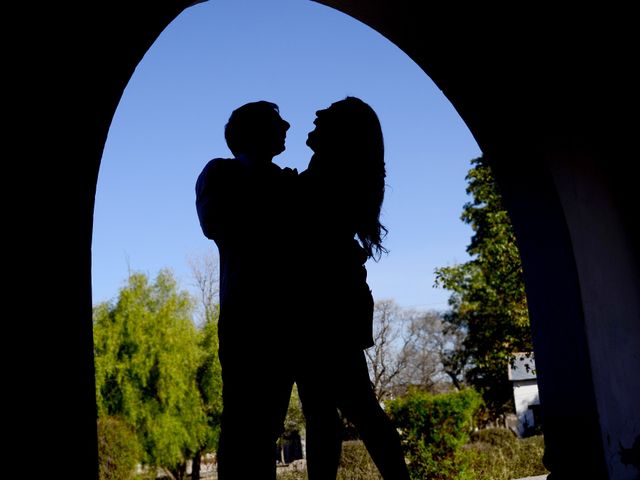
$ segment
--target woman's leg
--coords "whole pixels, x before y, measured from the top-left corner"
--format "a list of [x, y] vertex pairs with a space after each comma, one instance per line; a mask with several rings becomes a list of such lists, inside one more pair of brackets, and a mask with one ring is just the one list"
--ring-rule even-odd
[[369, 376], [364, 352], [360, 351], [342, 353], [338, 372], [336, 372], [337, 400], [338, 407], [346, 418], [355, 426], [371, 457], [385, 480], [409, 480], [409, 475], [397, 430], [376, 399]]

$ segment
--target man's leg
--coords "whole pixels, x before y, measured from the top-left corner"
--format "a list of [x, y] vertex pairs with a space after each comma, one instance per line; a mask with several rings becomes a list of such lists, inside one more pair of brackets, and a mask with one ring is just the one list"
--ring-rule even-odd
[[223, 388], [223, 409], [218, 456], [218, 472], [219, 480], [270, 480], [275, 479], [275, 470], [276, 462], [275, 453], [277, 440], [282, 433], [293, 384], [292, 375], [284, 362], [284, 351], [271, 345], [250, 345], [245, 341], [231, 349], [231, 342], [221, 340], [220, 358], [222, 370]]
[[335, 480], [337, 475], [341, 453], [343, 428], [341, 419], [338, 412], [333, 394], [333, 387], [326, 376], [327, 370], [324, 365], [317, 365], [314, 357], [313, 362], [301, 362], [304, 366], [296, 377], [301, 402], [306, 422], [306, 451], [308, 480]]

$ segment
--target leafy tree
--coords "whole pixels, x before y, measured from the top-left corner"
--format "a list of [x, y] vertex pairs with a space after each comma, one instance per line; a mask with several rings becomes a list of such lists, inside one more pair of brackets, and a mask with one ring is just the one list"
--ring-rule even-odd
[[472, 166], [467, 176], [467, 192], [474, 199], [464, 205], [461, 219], [472, 227], [474, 233], [467, 250], [472, 259], [466, 263], [436, 269], [436, 284], [453, 292], [449, 300], [451, 309], [444, 318], [451, 326], [463, 330], [466, 334], [460, 349], [449, 357], [458, 370], [462, 371], [461, 365], [467, 364], [466, 378], [468, 382], [482, 392], [490, 417], [494, 418], [512, 409], [512, 392], [507, 373], [512, 354], [516, 352], [528, 352], [532, 350], [529, 319], [520, 258], [513, 229], [490, 169], [484, 158], [480, 157], [472, 161]]
[[135, 434], [129, 425], [125, 422], [115, 417], [103, 417], [98, 420], [97, 429], [98, 434], [99, 476], [99, 480], [120, 480], [133, 478], [135, 470], [140, 457], [140, 448]]
[[296, 432], [303, 432], [306, 424], [298, 392], [297, 385], [294, 384], [292, 390], [291, 396], [284, 425], [284, 435]]
[[196, 380], [201, 397], [207, 426], [203, 440], [193, 458], [192, 480], [199, 480], [202, 456], [206, 453], [217, 450], [220, 432], [220, 425], [222, 410], [222, 385], [221, 368], [218, 356], [219, 347], [218, 334], [219, 305], [218, 300], [218, 265], [217, 258], [209, 254], [190, 260], [192, 276], [197, 290], [199, 321], [199, 343], [201, 355]]
[[200, 467], [202, 456], [206, 453], [217, 450], [220, 432], [220, 426], [222, 411], [222, 387], [221, 368], [218, 356], [218, 310], [211, 310], [212, 316], [206, 319], [199, 332], [199, 344], [201, 356], [197, 372], [196, 381], [202, 401], [203, 412], [206, 420], [206, 430], [199, 447], [194, 456], [192, 474], [191, 479], [196, 480], [200, 479]]
[[189, 294], [179, 290], [171, 271], [162, 270], [152, 284], [143, 273], [131, 274], [125, 287], [120, 290], [117, 302], [99, 304], [94, 309], [94, 335], [97, 394], [99, 417], [118, 416], [132, 427], [143, 450], [142, 463], [165, 468], [176, 478], [185, 478], [187, 461], [197, 451], [205, 435], [206, 423], [195, 375], [201, 359], [198, 343], [198, 333], [192, 321], [193, 301]]
[[[298, 392], [297, 385], [294, 384], [292, 389], [286, 417], [284, 423], [284, 429], [282, 434], [277, 443], [279, 448], [280, 462], [287, 463], [287, 457], [302, 458], [302, 452], [301, 437], [305, 437], [305, 426], [306, 424]], [[285, 454], [288, 450], [288, 455]]]

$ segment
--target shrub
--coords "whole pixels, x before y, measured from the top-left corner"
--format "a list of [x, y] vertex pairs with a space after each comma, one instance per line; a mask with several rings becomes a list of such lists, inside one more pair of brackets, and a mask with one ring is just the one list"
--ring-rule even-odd
[[98, 418], [98, 444], [99, 466], [99, 480], [122, 480], [132, 478], [141, 454], [141, 450], [138, 443], [136, 435], [125, 422], [114, 417]]
[[428, 478], [438, 480], [467, 479], [467, 458], [462, 451], [463, 445], [467, 443], [473, 426], [473, 416], [482, 404], [481, 394], [469, 389], [458, 392], [436, 395], [415, 391], [388, 403], [389, 414], [400, 430], [403, 447], [409, 463], [409, 467], [412, 478], [419, 479]]

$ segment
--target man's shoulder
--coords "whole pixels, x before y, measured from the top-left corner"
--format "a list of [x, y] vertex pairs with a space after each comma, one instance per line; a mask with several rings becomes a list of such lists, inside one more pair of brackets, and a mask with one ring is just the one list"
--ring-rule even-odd
[[205, 178], [217, 177], [231, 175], [240, 169], [239, 163], [237, 160], [228, 158], [215, 158], [208, 161], [198, 177], [202, 179]]
[[225, 158], [213, 158], [215, 159], [209, 160], [198, 176], [196, 183], [196, 191], [198, 195], [211, 188], [220, 188], [220, 185], [228, 184], [230, 179], [234, 177], [238, 162], [233, 159]]
[[222, 170], [228, 170], [236, 168], [239, 166], [239, 162], [234, 159], [228, 158], [215, 158], [208, 161], [203, 170], [204, 171], [209, 171], [213, 170], [215, 171]]

